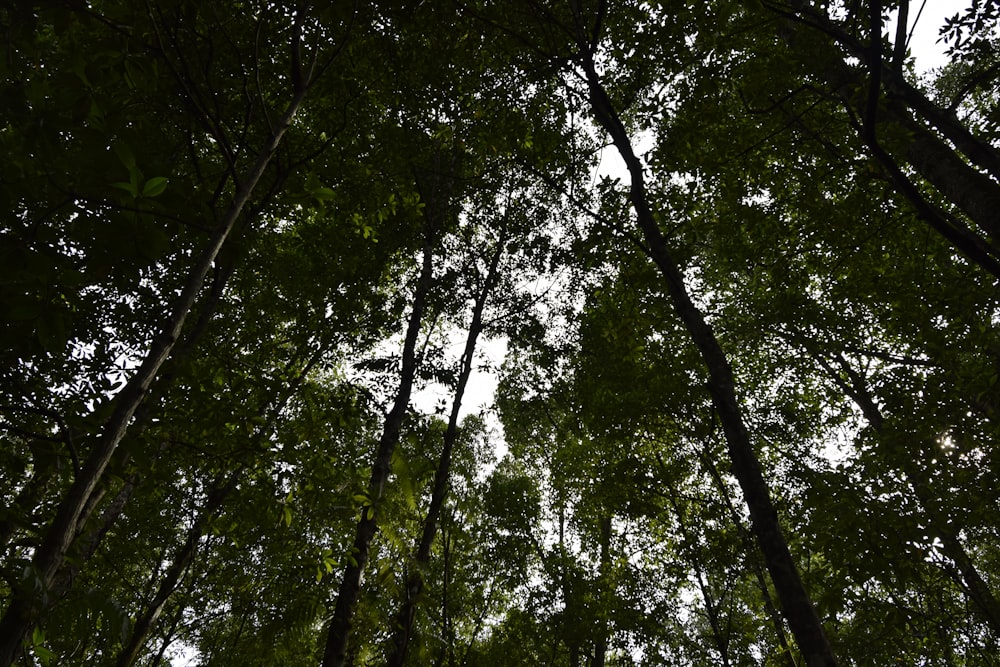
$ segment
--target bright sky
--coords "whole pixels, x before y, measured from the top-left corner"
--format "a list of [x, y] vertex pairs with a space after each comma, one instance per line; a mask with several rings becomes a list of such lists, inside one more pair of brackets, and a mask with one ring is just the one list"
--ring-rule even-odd
[[[940, 29], [946, 18], [965, 10], [969, 5], [969, 1], [951, 0], [910, 0], [908, 23], [912, 33], [909, 47], [915, 59], [917, 71], [921, 73], [944, 64], [946, 60], [944, 53], [945, 45], [938, 42]], [[895, 31], [895, 18], [889, 28]]]

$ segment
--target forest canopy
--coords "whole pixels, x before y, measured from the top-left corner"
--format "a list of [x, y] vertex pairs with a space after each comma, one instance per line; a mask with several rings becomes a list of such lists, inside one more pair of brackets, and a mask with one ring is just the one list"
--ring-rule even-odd
[[[947, 63], [918, 73], [909, 40], [923, 4], [904, 0], [427, 1], [347, 2], [20, 0], [0, 6], [0, 448], [0, 665], [648, 666], [1000, 665], [1000, 2], [960, 2], [939, 29]], [[489, 404], [471, 387], [485, 374], [498, 384]]]

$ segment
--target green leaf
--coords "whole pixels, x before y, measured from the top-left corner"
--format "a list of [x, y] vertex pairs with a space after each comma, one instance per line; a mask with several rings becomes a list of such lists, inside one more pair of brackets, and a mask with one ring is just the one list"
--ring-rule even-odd
[[337, 193], [331, 188], [323, 186], [324, 187], [319, 187], [313, 190], [312, 194], [318, 201], [328, 201], [334, 199]]
[[32, 651], [43, 665], [47, 665], [57, 657], [54, 652], [43, 645], [45, 641], [45, 633], [40, 627], [36, 627], [32, 633]]
[[161, 176], [151, 178], [145, 182], [141, 193], [143, 197], [156, 197], [163, 193], [168, 183], [169, 179]]
[[43, 664], [48, 664], [57, 657], [55, 653], [42, 645], [36, 645], [32, 648], [35, 654]]
[[128, 182], [116, 182], [111, 184], [113, 188], [114, 187], [124, 190], [130, 194], [133, 198], [137, 198], [139, 195], [138, 187], [136, 183]]

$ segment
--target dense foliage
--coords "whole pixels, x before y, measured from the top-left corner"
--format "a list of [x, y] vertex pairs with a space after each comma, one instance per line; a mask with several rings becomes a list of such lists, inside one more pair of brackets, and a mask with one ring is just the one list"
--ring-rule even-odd
[[[810, 2], [801, 0], [300, 3], [15, 1], [0, 8], [0, 205], [0, 665], [590, 665], [1000, 665], [1000, 146], [1000, 9], [994, 0], [974, 0], [940, 27], [949, 64], [917, 75], [906, 42], [917, 12], [907, 0]], [[480, 405], [476, 377], [498, 380], [494, 402]]]

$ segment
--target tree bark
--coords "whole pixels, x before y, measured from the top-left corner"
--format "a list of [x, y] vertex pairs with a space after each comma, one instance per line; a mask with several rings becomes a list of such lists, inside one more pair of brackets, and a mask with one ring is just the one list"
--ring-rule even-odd
[[904, 159], [946, 198], [961, 210], [995, 242], [1000, 241], [1000, 186], [992, 179], [971, 167], [965, 160], [926, 127], [916, 121], [903, 110], [890, 105], [885, 118], [897, 124], [911, 134], [912, 138], [904, 147]]
[[642, 164], [636, 156], [627, 132], [600, 81], [587, 40], [581, 38], [577, 40], [581, 51], [578, 57], [586, 77], [591, 109], [598, 122], [608, 133], [627, 166], [631, 179], [630, 198], [650, 256], [661, 272], [675, 309], [700, 353], [709, 375], [708, 387], [722, 424], [734, 473], [741, 487], [750, 513], [753, 531], [792, 632], [809, 667], [831, 667], [838, 664], [818, 616], [790, 553], [739, 406], [731, 366], [713, 331], [690, 298], [681, 273], [669, 251], [647, 200]]

